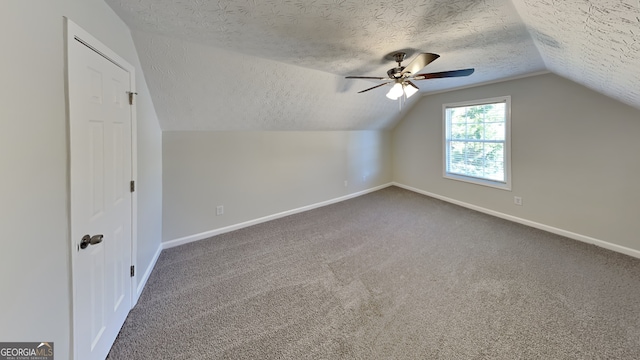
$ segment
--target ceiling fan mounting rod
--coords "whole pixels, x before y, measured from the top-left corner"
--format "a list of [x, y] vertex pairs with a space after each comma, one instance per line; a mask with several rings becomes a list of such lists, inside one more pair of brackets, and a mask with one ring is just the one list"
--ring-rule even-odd
[[395, 62], [397, 62], [399, 67], [401, 66], [401, 62], [404, 61], [406, 54], [405, 52], [398, 52], [393, 55], [394, 57]]

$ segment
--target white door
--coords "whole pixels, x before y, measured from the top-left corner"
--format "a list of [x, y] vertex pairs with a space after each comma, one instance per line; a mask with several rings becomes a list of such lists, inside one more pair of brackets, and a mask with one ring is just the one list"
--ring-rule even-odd
[[74, 245], [73, 253], [74, 319], [74, 347], [77, 360], [104, 359], [108, 353], [131, 308], [131, 249], [132, 197], [129, 187], [131, 179], [131, 113], [128, 97], [130, 80], [129, 73], [76, 39], [70, 39], [68, 45], [68, 62], [70, 129], [71, 234]]

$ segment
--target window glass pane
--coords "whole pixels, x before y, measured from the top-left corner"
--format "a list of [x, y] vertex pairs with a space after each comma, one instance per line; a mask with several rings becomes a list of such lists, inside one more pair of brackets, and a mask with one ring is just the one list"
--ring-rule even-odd
[[447, 110], [448, 114], [449, 117], [452, 124], [461, 123], [465, 123], [467, 122], [467, 118], [465, 116], [465, 109], [464, 107], [462, 108], [451, 108]]
[[453, 139], [465, 139], [466, 137], [466, 125], [464, 124], [452, 124], [451, 127], [451, 133], [450, 138]]
[[465, 154], [465, 174], [476, 177], [482, 177], [483, 173], [484, 162], [483, 151], [483, 143], [473, 142], [467, 142], [465, 148], [466, 153]]
[[484, 138], [486, 140], [505, 140], [505, 123], [503, 122], [497, 123], [494, 122], [490, 123], [486, 123], [484, 126], [485, 135]]
[[480, 123], [471, 123], [467, 125], [467, 139], [472, 139], [479, 140], [483, 139], [484, 133], [484, 126]]
[[499, 143], [485, 143], [484, 154], [485, 164], [484, 173], [485, 177], [492, 180], [500, 181], [504, 181], [504, 148], [503, 144]]
[[500, 121], [504, 122], [505, 115], [506, 103], [495, 103], [497, 104], [493, 104], [487, 105], [489, 108], [486, 115], [486, 121], [489, 122], [500, 122]]
[[463, 173], [464, 166], [465, 152], [465, 142], [451, 141], [449, 145], [449, 156], [450, 160], [448, 168], [450, 172], [457, 173]]

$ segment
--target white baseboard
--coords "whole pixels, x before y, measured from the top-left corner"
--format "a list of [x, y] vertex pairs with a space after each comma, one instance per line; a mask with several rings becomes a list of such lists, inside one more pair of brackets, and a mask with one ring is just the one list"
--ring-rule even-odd
[[157, 262], [161, 252], [163, 249], [162, 244], [160, 244], [157, 249], [149, 265], [140, 279], [138, 280], [136, 292], [134, 296], [134, 300], [132, 306], [133, 307], [137, 303], [142, 292]]
[[485, 208], [453, 199], [399, 183], [393, 182], [392, 185], [431, 197], [461, 206], [467, 208], [494, 216], [542, 230], [569, 238], [594, 245], [617, 252], [637, 258], [640, 258], [640, 251], [615, 244], [584, 235], [543, 224], [510, 215]]
[[276, 219], [295, 214], [336, 203], [350, 199], [388, 187], [393, 185], [392, 183], [388, 183], [361, 191], [336, 198], [286, 211], [232, 225], [176, 239], [167, 241], [162, 243], [162, 248], [166, 249], [193, 242], [209, 238], [213, 236], [229, 232]]

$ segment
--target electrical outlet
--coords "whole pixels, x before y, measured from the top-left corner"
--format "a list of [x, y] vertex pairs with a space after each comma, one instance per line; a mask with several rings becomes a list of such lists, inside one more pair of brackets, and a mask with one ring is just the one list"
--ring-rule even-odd
[[514, 204], [520, 206], [524, 205], [523, 204], [523, 202], [522, 197], [516, 196], [514, 196]]
[[216, 207], [216, 214], [217, 216], [225, 214], [224, 213], [224, 207], [221, 205]]
[[348, 187], [348, 182], [346, 179], [344, 182], [344, 186], [345, 188]]

